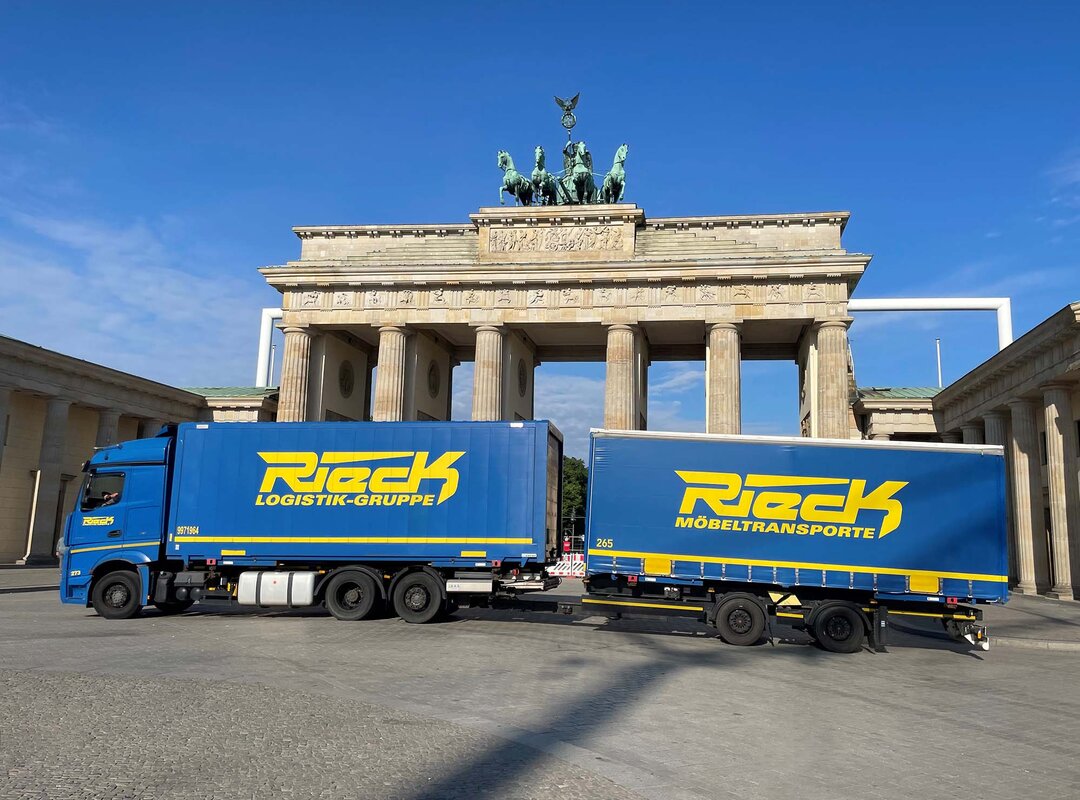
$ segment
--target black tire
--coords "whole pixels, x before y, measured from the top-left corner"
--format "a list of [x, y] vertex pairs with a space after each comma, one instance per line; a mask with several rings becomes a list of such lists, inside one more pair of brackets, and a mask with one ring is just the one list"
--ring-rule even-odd
[[106, 619], [127, 619], [135, 616], [140, 612], [139, 581], [137, 574], [125, 569], [108, 573], [99, 578], [95, 582], [92, 594], [92, 605], [97, 614]]
[[812, 635], [821, 647], [827, 651], [839, 653], [852, 653], [860, 651], [866, 634], [865, 622], [859, 612], [849, 606], [836, 604], [827, 606], [819, 611], [814, 617], [812, 625]]
[[398, 616], [407, 622], [420, 624], [430, 622], [444, 613], [446, 604], [443, 594], [443, 588], [435, 577], [425, 572], [414, 572], [403, 577], [396, 583], [393, 593], [393, 607]]
[[189, 609], [194, 604], [194, 600], [178, 600], [155, 602], [153, 604], [162, 614], [169, 615], [173, 615], [181, 613]]
[[765, 613], [758, 602], [748, 597], [733, 597], [722, 601], [717, 612], [714, 623], [723, 641], [729, 644], [739, 646], [747, 646], [755, 644], [761, 640], [766, 624]]
[[356, 621], [368, 618], [382, 603], [381, 593], [374, 579], [367, 573], [354, 570], [340, 572], [329, 579], [324, 592], [324, 602], [330, 613], [337, 619], [347, 621]]

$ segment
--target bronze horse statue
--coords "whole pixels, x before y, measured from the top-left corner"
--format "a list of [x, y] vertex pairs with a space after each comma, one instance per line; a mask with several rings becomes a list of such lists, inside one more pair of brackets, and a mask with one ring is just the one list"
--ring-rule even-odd
[[592, 159], [584, 142], [569, 144], [564, 152], [567, 165], [566, 174], [560, 185], [564, 200], [570, 204], [586, 204], [595, 202], [597, 191], [592, 171]]
[[625, 190], [626, 180], [624, 167], [628, 151], [628, 145], [624, 143], [616, 151], [612, 168], [606, 175], [599, 193], [599, 203], [620, 203]]
[[501, 150], [498, 153], [498, 166], [504, 173], [503, 181], [500, 190], [500, 205], [505, 205], [504, 192], [509, 192], [521, 206], [528, 206], [532, 205], [533, 191], [533, 184], [516, 170], [512, 159], [507, 151]]
[[558, 201], [558, 186], [556, 178], [546, 170], [545, 161], [545, 152], [543, 146], [536, 146], [535, 151], [535, 166], [531, 175], [534, 194], [540, 201], [540, 205], [556, 205]]

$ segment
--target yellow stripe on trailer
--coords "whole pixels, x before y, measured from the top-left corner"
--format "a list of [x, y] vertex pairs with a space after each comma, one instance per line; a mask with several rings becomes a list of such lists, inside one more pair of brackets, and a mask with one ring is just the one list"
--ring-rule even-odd
[[675, 610], [704, 611], [704, 607], [683, 605], [653, 603], [625, 601], [612, 601], [589, 598], [582, 598], [582, 604], [610, 605], [615, 606], [634, 607], [653, 608]]
[[457, 544], [461, 545], [478, 544], [534, 544], [533, 538], [516, 538], [426, 537], [343, 537], [321, 536], [299, 537], [247, 536], [220, 536], [176, 535], [173, 541], [183, 543], [296, 543], [319, 544]]
[[727, 557], [717, 557], [698, 555], [675, 554], [599, 549], [589, 549], [589, 555], [619, 558], [661, 558], [679, 561], [726, 564], [739, 566], [788, 568], [861, 573], [943, 578], [1006, 583], [1009, 577], [1004, 575], [946, 572], [867, 566], [845, 565], [806, 562], [772, 561]]

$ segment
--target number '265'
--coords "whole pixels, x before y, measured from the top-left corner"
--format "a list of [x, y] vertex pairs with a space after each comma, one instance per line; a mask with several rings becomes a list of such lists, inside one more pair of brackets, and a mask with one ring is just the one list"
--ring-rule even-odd
[[597, 548], [613, 548], [613, 539], [609, 538], [597, 538], [595, 546]]

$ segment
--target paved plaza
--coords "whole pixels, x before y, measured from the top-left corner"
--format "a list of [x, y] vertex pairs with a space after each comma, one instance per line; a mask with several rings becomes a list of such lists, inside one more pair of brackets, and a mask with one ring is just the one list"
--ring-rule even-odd
[[1004, 647], [974, 654], [939, 638], [897, 634], [888, 654], [831, 655], [806, 645], [789, 629], [775, 646], [736, 648], [723, 645], [703, 627], [683, 621], [581, 619], [529, 612], [467, 610], [445, 623], [414, 627], [393, 618], [347, 624], [316, 612], [215, 613], [197, 610], [175, 618], [149, 613], [128, 622], [107, 622], [82, 609], [61, 606], [51, 592], [0, 595], [0, 798], [208, 797], [515, 798], [971, 798], [1073, 798], [1080, 778], [1080, 744], [1073, 734], [1080, 711], [1080, 654]]

